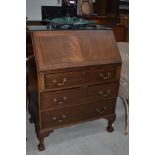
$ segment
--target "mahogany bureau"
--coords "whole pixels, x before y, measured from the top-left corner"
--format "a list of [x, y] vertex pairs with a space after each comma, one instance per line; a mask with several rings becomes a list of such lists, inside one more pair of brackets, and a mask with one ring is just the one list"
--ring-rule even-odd
[[32, 31], [32, 40], [36, 66], [36, 80], [37, 84], [35, 101], [29, 103], [29, 111], [31, 115], [30, 121], [35, 123], [35, 129], [39, 142], [38, 149], [41, 151], [45, 149], [44, 142], [44, 138], [49, 135], [49, 133], [54, 131], [54, 129], [97, 119], [104, 118], [108, 120], [107, 130], [112, 133], [113, 127], [112, 125], [116, 117], [115, 110], [116, 100], [118, 93], [120, 75], [121, 65], [121, 59], [115, 39], [112, 30], [58, 30], [56, 31]]

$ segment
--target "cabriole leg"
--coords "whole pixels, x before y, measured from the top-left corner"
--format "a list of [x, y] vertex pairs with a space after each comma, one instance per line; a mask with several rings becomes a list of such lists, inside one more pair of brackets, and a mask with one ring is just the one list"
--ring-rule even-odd
[[39, 134], [38, 140], [39, 138], [38, 150], [41, 151], [45, 150], [44, 141], [44, 135], [43, 134]]
[[41, 151], [45, 150], [44, 139], [46, 137], [52, 132], [54, 132], [54, 131], [52, 128], [51, 130], [45, 131], [39, 131], [38, 134], [39, 143], [38, 146], [38, 150]]

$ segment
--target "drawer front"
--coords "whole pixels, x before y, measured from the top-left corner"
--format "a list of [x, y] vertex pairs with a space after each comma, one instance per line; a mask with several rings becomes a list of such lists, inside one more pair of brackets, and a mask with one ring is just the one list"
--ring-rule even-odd
[[72, 89], [63, 90], [51, 92], [47, 92], [41, 93], [41, 109], [42, 111], [54, 108], [64, 107], [66, 106], [80, 104], [84, 103], [88, 103], [92, 101], [102, 101], [106, 99], [115, 98], [117, 97], [118, 89], [118, 84], [116, 83], [112, 84], [96, 85], [94, 86], [84, 87]]
[[92, 119], [99, 118], [105, 115], [111, 114], [115, 112], [115, 104], [116, 100], [114, 99], [112, 100], [108, 100], [103, 102], [99, 102], [79, 105], [63, 108], [52, 110], [46, 111], [41, 113], [41, 118], [42, 118], [41, 122], [42, 124], [42, 128], [49, 128], [60, 127], [69, 124], [74, 123], [72, 124], [82, 121], [90, 120]]
[[73, 71], [64, 73], [50, 74], [46, 74], [44, 78], [44, 89], [49, 89], [62, 88], [76, 86], [91, 84], [103, 83], [108, 81], [112, 81], [112, 80], [116, 79], [116, 66], [106, 66], [108, 67], [104, 67], [96, 69], [92, 69], [92, 68], [87, 70]]

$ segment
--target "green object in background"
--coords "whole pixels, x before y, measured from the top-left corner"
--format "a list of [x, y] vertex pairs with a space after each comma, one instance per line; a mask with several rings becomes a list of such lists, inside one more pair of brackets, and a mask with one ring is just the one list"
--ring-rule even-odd
[[47, 22], [58, 24], [63, 25], [67, 24], [65, 25], [93, 25], [91, 24], [96, 25], [96, 22], [92, 20], [91, 21], [87, 20], [82, 20], [84, 19], [73, 17], [75, 18], [68, 17], [65, 17], [61, 18], [55, 18], [51, 20], [48, 19], [44, 21], [49, 21]]

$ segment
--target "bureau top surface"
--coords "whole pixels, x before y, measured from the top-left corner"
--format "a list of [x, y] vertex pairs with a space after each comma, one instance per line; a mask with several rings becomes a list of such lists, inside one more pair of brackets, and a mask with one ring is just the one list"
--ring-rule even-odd
[[118, 48], [112, 31], [110, 30], [100, 30], [96, 31], [90, 30], [83, 31], [78, 30], [76, 31], [36, 31], [32, 32], [32, 35], [33, 45], [36, 61], [38, 71], [44, 71], [61, 69], [74, 68], [81, 67], [98, 65], [114, 63], [119, 63], [122, 61], [121, 60]]

